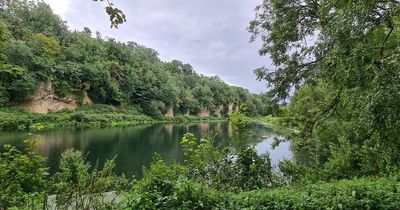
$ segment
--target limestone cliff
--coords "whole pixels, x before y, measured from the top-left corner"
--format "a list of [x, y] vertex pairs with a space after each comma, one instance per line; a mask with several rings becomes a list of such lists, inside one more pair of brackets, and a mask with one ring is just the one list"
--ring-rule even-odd
[[197, 116], [198, 114], [198, 117], [209, 117], [210, 115], [210, 113], [208, 109], [207, 108], [203, 108], [198, 112]]
[[228, 115], [231, 116], [234, 110], [233, 109], [233, 103], [229, 103], [228, 106]]
[[92, 105], [93, 103], [93, 102], [89, 97], [86, 91], [83, 91], [83, 96], [82, 105]]
[[[65, 97], [59, 97], [54, 93], [54, 89], [52, 85], [51, 81], [42, 81], [38, 83], [36, 92], [32, 95], [28, 96], [23, 102], [15, 102], [11, 104], [17, 107], [24, 109], [30, 112], [48, 114], [46, 113], [59, 111], [63, 109], [75, 109], [79, 106], [74, 95], [68, 95]], [[91, 104], [92, 102], [88, 96], [86, 92], [84, 92], [83, 104]]]
[[218, 105], [220, 106], [217, 106], [215, 110], [215, 114], [217, 117], [221, 117], [222, 116], [221, 113], [224, 107], [223, 105]]
[[167, 111], [164, 115], [164, 116], [169, 118], [173, 118], [174, 116], [173, 106], [169, 106], [168, 108], [167, 106]]

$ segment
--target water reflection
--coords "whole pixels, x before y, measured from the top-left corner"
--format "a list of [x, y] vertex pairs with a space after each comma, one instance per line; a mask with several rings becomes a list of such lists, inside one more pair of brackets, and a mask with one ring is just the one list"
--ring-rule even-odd
[[[39, 152], [48, 158], [48, 165], [52, 173], [56, 170], [62, 152], [69, 148], [74, 148], [84, 152], [87, 156], [88, 161], [94, 163], [98, 160], [101, 165], [107, 159], [113, 159], [116, 155], [117, 172], [140, 177], [142, 174], [142, 167], [150, 165], [154, 153], [161, 154], [169, 163], [174, 161], [183, 162], [183, 156], [179, 142], [185, 133], [193, 133], [198, 139], [202, 136], [210, 136], [214, 138], [216, 146], [222, 146], [227, 145], [232, 138], [232, 129], [230, 125], [226, 123], [195, 123], [191, 124], [159, 124], [128, 127], [93, 129], [64, 129], [47, 131], [42, 134], [43, 139], [38, 146]], [[271, 155], [272, 160], [275, 164], [280, 160], [291, 157], [290, 144], [288, 143], [281, 144], [276, 150], [271, 150], [270, 146], [276, 136], [271, 130], [261, 125], [255, 125], [253, 143], [260, 154], [268, 151]], [[27, 138], [21, 133], [1, 133], [0, 140], [0, 145], [9, 144], [15, 145], [21, 149], [23, 145], [23, 140]]]

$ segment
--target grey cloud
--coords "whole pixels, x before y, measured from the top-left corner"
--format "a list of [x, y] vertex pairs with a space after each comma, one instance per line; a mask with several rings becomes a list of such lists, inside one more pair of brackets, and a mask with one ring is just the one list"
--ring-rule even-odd
[[108, 19], [101, 4], [90, 1], [80, 1], [72, 0], [68, 11], [64, 16], [73, 29], [82, 29], [85, 25], [95, 31], [101, 32], [104, 36], [113, 37], [121, 41], [133, 41], [155, 49], [159, 52], [162, 59], [166, 61], [176, 59], [192, 65], [197, 72], [208, 75], [217, 75], [229, 84], [237, 85], [247, 88], [252, 92], [258, 93], [266, 90], [265, 84], [257, 81], [253, 73], [254, 69], [265, 65], [269, 66], [270, 62], [267, 57], [259, 57], [258, 52], [259, 43], [249, 43], [250, 34], [245, 30], [254, 15], [254, 8], [261, 0], [142, 0], [114, 0], [115, 5], [123, 10], [127, 16], [127, 21], [118, 30], [110, 29]]

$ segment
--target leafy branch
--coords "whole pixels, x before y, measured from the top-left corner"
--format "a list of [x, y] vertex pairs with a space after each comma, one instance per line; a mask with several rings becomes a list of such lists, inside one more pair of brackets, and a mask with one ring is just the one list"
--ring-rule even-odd
[[116, 27], [114, 28], [118, 28], [118, 25], [123, 24], [125, 21], [126, 23], [126, 17], [124, 13], [118, 8], [114, 7], [114, 4], [108, 0], [92, 0], [96, 2], [100, 1], [101, 2], [106, 1], [108, 6], [105, 7], [106, 13], [109, 15], [111, 24], [111, 28]]

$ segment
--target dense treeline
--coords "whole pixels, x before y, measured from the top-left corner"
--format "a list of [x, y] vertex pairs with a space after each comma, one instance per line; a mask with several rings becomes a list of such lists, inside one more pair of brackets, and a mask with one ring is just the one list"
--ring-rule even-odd
[[176, 60], [169, 62], [164, 62], [159, 59], [156, 51], [133, 42], [122, 43], [110, 38], [103, 39], [97, 31], [94, 36], [88, 27], [81, 31], [69, 31], [67, 26], [58, 16], [54, 15], [49, 6], [42, 2], [12, 0], [2, 6], [0, 17], [0, 45], [1, 49], [0, 66], [0, 105], [6, 105], [11, 101], [24, 100], [27, 95], [34, 92], [39, 81], [51, 81], [57, 96], [62, 97], [73, 94], [81, 102], [86, 92], [93, 103], [98, 103], [118, 106], [139, 105], [146, 114], [159, 118], [166, 113], [180, 115], [189, 114], [196, 115], [201, 112], [211, 116], [226, 116], [230, 110], [236, 109], [239, 104], [246, 102], [252, 115], [264, 115], [270, 113], [275, 107], [272, 103], [268, 103], [268, 98], [252, 94], [242, 88], [229, 86], [216, 76], [210, 77], [197, 74], [190, 65]]

